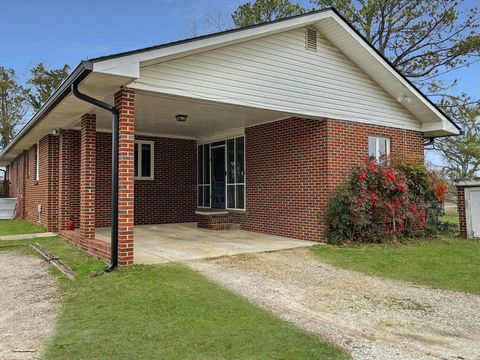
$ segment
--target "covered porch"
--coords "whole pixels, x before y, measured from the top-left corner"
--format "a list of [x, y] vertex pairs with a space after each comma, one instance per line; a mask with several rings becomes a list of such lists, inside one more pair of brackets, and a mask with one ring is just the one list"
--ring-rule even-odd
[[[246, 253], [272, 251], [301, 247], [311, 246], [319, 243], [240, 230], [218, 231], [198, 228], [196, 223], [179, 223], [173, 224], [138, 225], [134, 227], [134, 264], [156, 264], [174, 261], [183, 261], [232, 255]], [[96, 228], [96, 239], [108, 243], [110, 242], [110, 228]]]
[[[114, 103], [119, 112], [119, 205], [118, 258], [120, 266], [136, 263], [157, 263], [227, 255], [255, 251], [268, 251], [305, 245], [295, 240], [238, 230], [247, 221], [246, 152], [245, 128], [291, 117], [291, 114], [251, 107], [163, 94], [143, 89], [122, 88], [106, 102]], [[59, 230], [61, 235], [76, 243], [80, 247], [101, 258], [108, 259], [111, 221], [111, 155], [112, 151], [110, 114], [92, 109], [96, 112], [87, 112], [67, 130], [59, 130], [59, 167], [60, 189]], [[64, 229], [70, 217], [77, 219], [77, 230], [73, 232]]]

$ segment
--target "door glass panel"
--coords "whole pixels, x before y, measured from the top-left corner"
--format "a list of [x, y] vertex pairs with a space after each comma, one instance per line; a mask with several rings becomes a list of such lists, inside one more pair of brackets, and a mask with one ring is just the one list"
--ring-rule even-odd
[[207, 143], [205, 146], [204, 144], [204, 152], [203, 156], [204, 158], [204, 169], [203, 173], [204, 177], [204, 184], [209, 184], [210, 182], [210, 147]]
[[237, 185], [236, 188], [236, 208], [241, 209], [245, 208], [244, 203], [244, 185]]
[[227, 183], [234, 183], [235, 181], [235, 177], [234, 179], [235, 174], [235, 170], [234, 149], [234, 141], [235, 140], [231, 139], [227, 141]]
[[209, 207], [210, 205], [210, 187], [208, 186], [204, 186], [204, 205], [205, 207]]
[[138, 145], [136, 142], [134, 145], [134, 177], [138, 177]]
[[198, 190], [197, 197], [198, 206], [204, 206], [203, 197], [204, 196], [203, 193], [203, 188], [202, 186], [198, 186]]
[[235, 185], [227, 185], [227, 207], [230, 208], [235, 208]]
[[141, 144], [141, 149], [142, 153], [141, 160], [142, 164], [141, 165], [141, 176], [144, 177], [150, 177], [152, 176], [151, 171], [151, 145], [149, 144]]
[[198, 179], [197, 177], [198, 184], [203, 184], [203, 145], [199, 145], [201, 146], [198, 146], [198, 169]]
[[242, 137], [236, 139], [236, 163], [237, 161], [236, 170], [236, 183], [244, 183], [244, 138]]

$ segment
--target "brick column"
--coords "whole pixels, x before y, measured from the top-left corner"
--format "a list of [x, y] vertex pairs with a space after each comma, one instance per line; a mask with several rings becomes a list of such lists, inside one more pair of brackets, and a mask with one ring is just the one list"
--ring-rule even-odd
[[134, 142], [135, 120], [134, 97], [134, 89], [122, 88], [115, 94], [115, 106], [119, 113], [119, 208], [118, 231], [118, 252], [118, 263], [122, 266], [132, 265], [134, 257], [134, 181]]
[[[70, 130], [61, 130], [59, 134], [59, 153], [58, 160], [59, 164], [58, 181], [58, 230], [60, 231], [65, 230], [70, 217], [75, 215], [71, 205], [73, 200], [75, 179], [72, 177], [76, 176], [74, 169], [79, 164], [74, 164], [75, 156], [74, 152], [78, 152], [80, 148], [75, 148], [76, 143], [74, 138], [76, 134]], [[78, 223], [79, 219], [74, 217], [74, 220]]]
[[58, 190], [59, 180], [58, 176], [59, 172], [59, 165], [58, 161], [59, 153], [59, 140], [57, 136], [52, 135], [48, 135], [48, 160], [47, 183], [47, 205], [46, 203], [47, 220], [46, 224], [49, 231], [56, 232], [58, 231]]
[[84, 114], [81, 119], [81, 158], [80, 162], [81, 166], [80, 181], [80, 236], [82, 240], [90, 240], [95, 238], [95, 177], [96, 145], [96, 115], [92, 114]]

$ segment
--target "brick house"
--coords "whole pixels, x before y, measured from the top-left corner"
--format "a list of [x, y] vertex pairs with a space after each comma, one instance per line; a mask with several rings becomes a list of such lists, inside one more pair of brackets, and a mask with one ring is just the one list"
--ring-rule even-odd
[[[224, 230], [233, 224], [247, 230], [308, 240], [324, 241], [326, 225], [321, 216], [329, 197], [342, 181], [351, 166], [384, 154], [422, 157], [424, 139], [459, 134], [459, 128], [362, 38], [333, 8], [269, 23], [83, 61], [0, 155], [0, 164], [7, 167], [11, 196], [17, 198], [17, 216], [42, 224], [95, 255], [108, 259], [110, 244], [95, 239], [95, 228], [112, 226], [112, 117], [110, 113], [76, 97], [71, 87], [75, 82], [81, 92], [115, 106], [119, 114], [118, 260], [121, 265], [133, 264], [134, 225], [197, 222], [199, 227]], [[76, 231], [65, 230], [71, 217], [80, 228]]]

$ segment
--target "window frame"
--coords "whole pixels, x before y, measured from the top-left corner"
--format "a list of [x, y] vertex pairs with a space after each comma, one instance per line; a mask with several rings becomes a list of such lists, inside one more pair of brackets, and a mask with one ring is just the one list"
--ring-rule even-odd
[[[212, 195], [211, 189], [212, 179], [211, 173], [208, 184], [199, 184], [198, 179], [200, 167], [198, 160], [198, 151], [202, 145], [202, 158], [203, 160], [205, 145], [209, 145], [208, 155], [209, 167], [210, 172], [212, 171], [211, 156], [212, 144], [222, 142], [224, 142], [224, 146], [225, 152], [225, 164], [226, 168], [225, 181], [225, 210], [242, 212], [246, 211], [247, 202], [246, 195], [246, 144], [245, 135], [244, 134], [232, 137], [229, 137], [224, 139], [207, 142], [197, 143], [197, 177], [196, 175], [197, 182], [197, 208], [202, 209], [212, 209], [211, 205], [212, 203], [211, 199]], [[237, 159], [236, 146], [238, 138], [243, 138], [243, 149], [244, 153], [243, 160], [243, 183], [232, 182], [234, 183], [228, 183], [227, 175], [228, 171], [228, 140], [234, 140], [234, 163]], [[236, 206], [237, 193], [236, 188], [237, 185], [243, 186], [243, 208], [232, 208], [228, 207], [228, 186], [233, 186], [235, 187], [234, 198], [235, 196], [234, 202]], [[210, 191], [210, 199], [209, 206], [200, 206], [198, 200], [198, 194], [200, 187], [209, 187]], [[234, 179], [236, 182], [236, 172], [235, 170]]]
[[371, 157], [370, 150], [370, 140], [373, 139], [375, 140], [375, 154], [374, 158], [376, 162], [380, 162], [381, 160], [380, 148], [379, 143], [380, 145], [380, 140], [385, 140], [386, 142], [386, 150], [385, 155], [387, 159], [387, 161], [390, 156], [390, 144], [391, 140], [389, 137], [383, 136], [370, 135], [369, 137], [368, 135], [368, 156]]
[[[154, 141], [146, 140], [135, 140], [134, 143], [134, 147], [136, 144], [138, 149], [137, 152], [137, 175], [136, 177], [134, 173], [134, 180], [154, 180], [154, 166], [155, 160]], [[143, 144], [151, 145], [150, 146], [150, 176], [142, 176], [142, 150], [141, 148]]]
[[[197, 184], [197, 208], [207, 209], [211, 209], [211, 152], [211, 143], [204, 143], [200, 144], [197, 144], [197, 174], [196, 178]], [[204, 174], [205, 168], [204, 170], [205, 150], [205, 145], [209, 145], [208, 150], [208, 161], [209, 165], [208, 169], [209, 175], [209, 183], [199, 183], [198, 178], [199, 178], [200, 164], [202, 167], [202, 174]], [[202, 188], [202, 199], [203, 197], [203, 192], [205, 187], [209, 187], [209, 206], [200, 205], [198, 200], [199, 192], [200, 188]], [[202, 155], [201, 157], [202, 161], [202, 165], [199, 161], [199, 156], [200, 147], [202, 150]], [[205, 202], [205, 199], [202, 200]], [[204, 178], [204, 176], [201, 177]]]
[[[246, 211], [246, 146], [245, 135], [226, 139], [226, 162], [228, 166], [228, 140], [233, 140], [234, 146], [234, 163], [236, 167], [237, 161], [237, 138], [243, 138], [243, 153], [244, 151], [243, 160], [243, 182], [241, 183], [237, 182], [237, 170], [235, 166], [234, 175], [234, 183], [228, 183], [228, 167], [227, 169], [226, 173], [225, 205], [225, 209], [235, 211]], [[234, 186], [234, 201], [235, 207], [237, 204], [237, 186], [243, 186], [243, 208], [237, 207], [232, 208], [228, 207], [228, 186]]]

